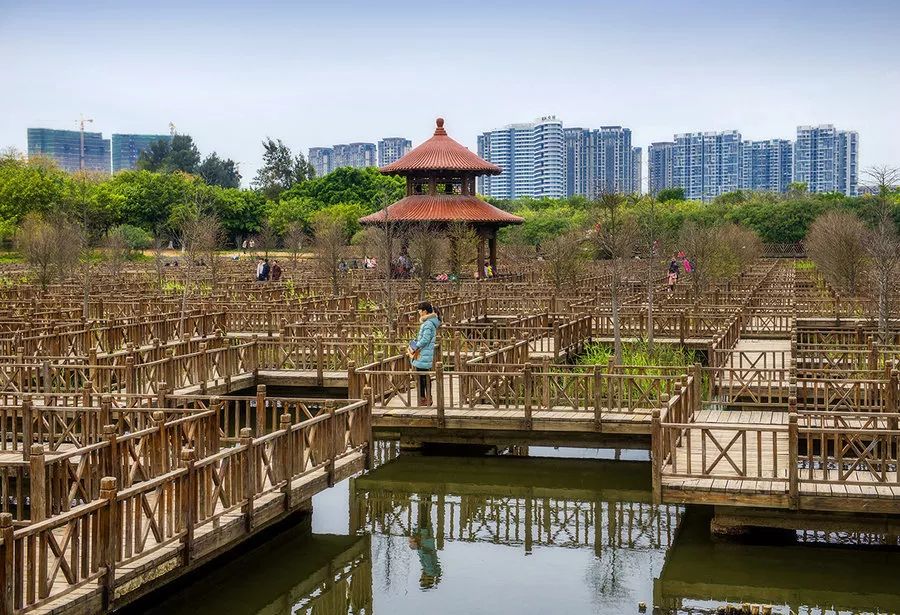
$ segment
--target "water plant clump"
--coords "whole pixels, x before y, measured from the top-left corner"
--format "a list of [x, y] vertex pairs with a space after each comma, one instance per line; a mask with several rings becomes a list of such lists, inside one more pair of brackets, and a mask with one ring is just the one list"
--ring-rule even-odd
[[[635, 342], [623, 344], [622, 365], [642, 367], [661, 366], [669, 367], [690, 366], [699, 360], [694, 350], [687, 349], [675, 344], [666, 344], [656, 343], [651, 347], [645, 339]], [[613, 345], [600, 343], [586, 345], [585, 351], [578, 358], [577, 364], [586, 366], [599, 365], [607, 365], [614, 354]]]

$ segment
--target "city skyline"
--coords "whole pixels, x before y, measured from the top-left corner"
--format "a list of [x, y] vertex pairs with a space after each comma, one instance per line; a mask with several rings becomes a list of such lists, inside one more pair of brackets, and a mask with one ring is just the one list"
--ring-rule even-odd
[[[571, 126], [630, 126], [633, 145], [645, 148], [674, 134], [739, 129], [745, 140], [792, 139], [799, 125], [830, 124], [857, 131], [864, 145], [858, 163], [860, 172], [872, 165], [900, 166], [900, 120], [892, 105], [900, 93], [900, 70], [890, 58], [900, 56], [900, 45], [889, 26], [900, 16], [900, 3], [871, 0], [853, 5], [854, 30], [866, 36], [834, 37], [835, 30], [847, 24], [843, 2], [722, 2], [712, 9], [702, 2], [570, 3], [553, 12], [527, 0], [514, 6], [477, 4], [480, 20], [464, 20], [466, 6], [455, 12], [410, 2], [365, 3], [347, 2], [308, 6], [238, 2], [178, 4], [163, 1], [153, 14], [137, 13], [137, 3], [93, 4], [85, 8], [61, 2], [22, 5], [0, 0], [0, 51], [19, 60], [7, 69], [6, 86], [16, 94], [5, 101], [0, 123], [0, 145], [26, 150], [26, 128], [34, 126], [72, 130], [80, 112], [95, 119], [92, 131], [135, 133], [172, 122], [206, 148], [240, 162], [246, 186], [260, 164], [264, 137], [280, 138], [298, 153], [324, 143], [375, 142], [384, 135], [404, 135], [416, 145], [429, 137], [426, 127], [440, 114], [463, 145], [476, 152], [476, 135], [514, 119], [554, 114]], [[295, 53], [297, 39], [309, 50], [343, 32], [363, 36], [387, 24], [405, 35], [402, 46], [372, 47], [361, 57], [350, 47], [311, 57]], [[456, 79], [431, 79], [428, 86], [391, 76], [398, 67], [435, 75], [466, 74], [465, 82], [478, 89], [476, 97]], [[138, 50], [155, 43], [155, 26], [165, 26], [174, 40], [152, 55]], [[62, 57], [77, 70], [58, 71], [52, 90], [45, 87], [46, 68]], [[541, 75], [541, 88], [515, 76], [525, 69]], [[508, 34], [491, 26], [502, 15], [509, 22]], [[585, 36], [599, 20], [604, 23], [603, 36]], [[446, 30], [452, 44], [437, 36]]]

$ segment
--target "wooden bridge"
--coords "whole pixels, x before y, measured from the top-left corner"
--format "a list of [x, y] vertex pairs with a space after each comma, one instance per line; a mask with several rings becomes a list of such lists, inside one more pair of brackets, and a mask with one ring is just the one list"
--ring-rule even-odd
[[[647, 281], [643, 269], [627, 266], [614, 319], [609, 271], [601, 264], [576, 287], [552, 292], [523, 270], [507, 278], [434, 287], [433, 299], [444, 308], [444, 324], [433, 370], [413, 372], [402, 353], [416, 328], [417, 287], [402, 283], [388, 296], [380, 282], [352, 273], [342, 296], [330, 296], [330, 285], [312, 275], [290, 283], [250, 284], [228, 274], [211, 280], [212, 291], [189, 298], [160, 292], [145, 276], [100, 277], [85, 302], [82, 287], [69, 283], [40, 288], [25, 284], [0, 287], [0, 382], [0, 612], [91, 612], [126, 604], [296, 512], [307, 510], [311, 495], [364, 468], [372, 458], [372, 430], [397, 434], [408, 442], [644, 446], [652, 452], [650, 489], [635, 504], [646, 511], [684, 503], [714, 504], [737, 520], [737, 511], [762, 511], [752, 522], [828, 513], [893, 515], [900, 514], [898, 336], [878, 334], [870, 298], [841, 297], [814, 273], [788, 261], [760, 260], [739, 274], [700, 291], [685, 283], [668, 295], [659, 279]], [[697, 363], [687, 366], [578, 365], [575, 360], [591, 342], [610, 340], [617, 334], [624, 339], [646, 339], [696, 350]], [[316, 393], [297, 397], [234, 393], [266, 384], [311, 387]], [[434, 404], [423, 408], [416, 393], [416, 379], [423, 374], [432, 379]], [[505, 511], [539, 507], [534, 495], [510, 494]], [[578, 513], [594, 519], [605, 513], [586, 503]], [[657, 291], [652, 312], [646, 298]]]

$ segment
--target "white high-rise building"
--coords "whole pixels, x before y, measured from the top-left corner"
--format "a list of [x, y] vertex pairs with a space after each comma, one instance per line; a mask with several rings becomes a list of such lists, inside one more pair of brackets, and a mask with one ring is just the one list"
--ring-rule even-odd
[[856, 196], [858, 192], [858, 133], [851, 131], [839, 131], [832, 124], [818, 126], [798, 126], [793, 152], [793, 178], [795, 182], [805, 183], [809, 192], [814, 193], [839, 192], [849, 196]]
[[503, 171], [500, 175], [478, 177], [478, 192], [486, 196], [504, 199], [512, 199], [522, 197], [542, 197], [561, 198], [566, 196], [566, 144], [561, 121], [554, 116], [546, 116], [529, 123], [512, 124], [496, 130], [486, 132], [478, 137], [478, 153], [480, 157], [501, 167]]
[[382, 167], [392, 163], [399, 159], [412, 149], [412, 144], [411, 140], [401, 137], [388, 137], [381, 139], [378, 143], [378, 166]]

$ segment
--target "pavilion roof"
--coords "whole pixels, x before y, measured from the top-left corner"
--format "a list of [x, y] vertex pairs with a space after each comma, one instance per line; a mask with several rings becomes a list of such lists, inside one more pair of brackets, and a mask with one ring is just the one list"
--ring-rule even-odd
[[435, 131], [432, 137], [418, 146], [396, 161], [381, 168], [380, 171], [385, 174], [404, 174], [422, 171], [464, 171], [475, 172], [479, 174], [500, 174], [502, 171], [500, 167], [484, 160], [453, 139], [448, 136], [444, 128], [444, 118], [437, 118]]
[[[471, 195], [431, 195], [425, 194], [408, 196], [394, 203], [386, 208], [387, 220], [397, 222], [454, 222], [485, 223], [503, 225], [523, 223], [524, 219], [502, 210]], [[385, 221], [385, 209], [359, 219], [362, 224], [379, 223]]]

